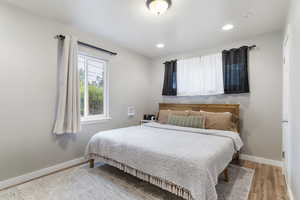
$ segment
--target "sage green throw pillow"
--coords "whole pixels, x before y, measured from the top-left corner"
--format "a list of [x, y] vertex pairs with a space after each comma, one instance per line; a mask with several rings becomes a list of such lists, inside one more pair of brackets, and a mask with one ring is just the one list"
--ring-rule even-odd
[[167, 123], [173, 125], [185, 127], [200, 128], [204, 129], [205, 127], [205, 122], [204, 117], [200, 116], [182, 116], [169, 114]]

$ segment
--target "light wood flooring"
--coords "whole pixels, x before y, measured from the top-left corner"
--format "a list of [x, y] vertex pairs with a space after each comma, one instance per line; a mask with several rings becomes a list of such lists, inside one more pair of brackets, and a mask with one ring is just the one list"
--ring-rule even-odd
[[240, 164], [245, 167], [255, 169], [255, 174], [252, 183], [252, 185], [248, 200], [288, 200], [287, 189], [284, 176], [283, 177], [282, 171], [280, 167], [270, 166], [271, 165], [260, 164], [248, 161], [240, 161]]

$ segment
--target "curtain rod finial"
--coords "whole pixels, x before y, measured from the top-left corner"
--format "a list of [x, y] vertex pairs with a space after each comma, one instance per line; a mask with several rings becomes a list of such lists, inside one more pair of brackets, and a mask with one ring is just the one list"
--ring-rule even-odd
[[58, 39], [65, 39], [65, 36], [60, 34], [58, 35], [57, 35], [53, 38]]

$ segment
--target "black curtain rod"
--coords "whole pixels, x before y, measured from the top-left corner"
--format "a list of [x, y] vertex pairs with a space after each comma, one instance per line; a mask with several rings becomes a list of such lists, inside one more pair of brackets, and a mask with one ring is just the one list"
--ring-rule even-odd
[[[114, 52], [98, 47], [94, 46], [90, 44], [85, 43], [80, 41], [78, 41], [78, 44], [84, 46], [92, 48], [103, 52], [107, 53], [111, 55], [118, 55], [116, 54], [118, 53]], [[65, 36], [63, 35], [56, 35], [55, 38], [58, 39], [64, 40], [65, 38]]]
[[250, 50], [251, 50], [257, 47], [256, 45], [253, 45], [248, 47], [249, 49]]
[[[242, 46], [244, 47], [248, 47], [249, 50], [255, 49], [257, 46], [255, 45], [251, 45], [253, 46]], [[239, 49], [237, 48], [231, 48], [234, 49]]]
[[[251, 45], [253, 46], [248, 46], [249, 50], [255, 49], [257, 46], [255, 45]], [[162, 64], [165, 64], [169, 61], [167, 61]]]

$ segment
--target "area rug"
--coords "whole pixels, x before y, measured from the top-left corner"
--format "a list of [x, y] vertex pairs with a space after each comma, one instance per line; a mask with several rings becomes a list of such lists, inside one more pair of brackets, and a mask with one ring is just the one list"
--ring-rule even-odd
[[[87, 165], [76, 167], [35, 180], [4, 191], [0, 192], [0, 200], [183, 200], [183, 199], [148, 183], [144, 182], [115, 168], [102, 164], [93, 169], [89, 169]], [[221, 176], [217, 186], [218, 200], [247, 200], [251, 186], [252, 179], [254, 174], [254, 170], [233, 165], [229, 167], [230, 182], [228, 183], [223, 181]]]

